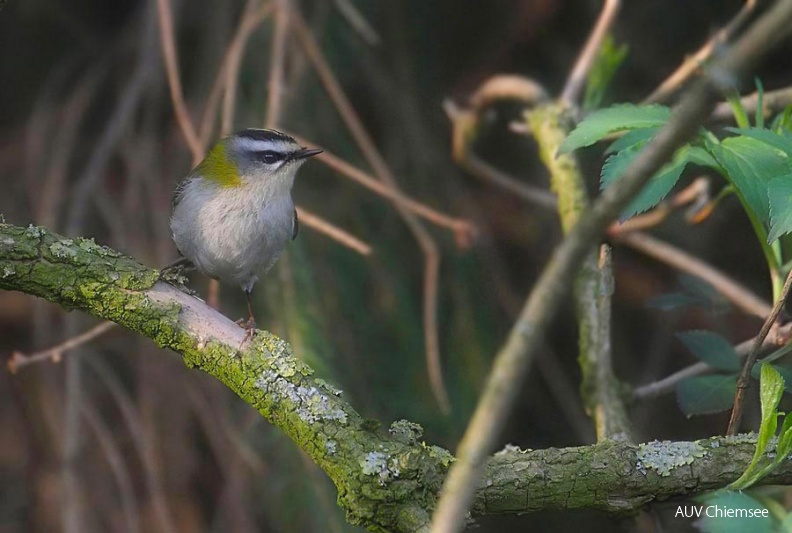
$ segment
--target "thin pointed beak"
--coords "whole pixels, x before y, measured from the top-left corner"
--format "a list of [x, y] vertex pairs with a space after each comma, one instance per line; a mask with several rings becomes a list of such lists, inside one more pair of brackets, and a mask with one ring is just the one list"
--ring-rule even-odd
[[301, 148], [301, 149], [292, 153], [290, 159], [295, 160], [299, 160], [308, 158], [316, 155], [323, 152], [319, 149], [315, 149]]

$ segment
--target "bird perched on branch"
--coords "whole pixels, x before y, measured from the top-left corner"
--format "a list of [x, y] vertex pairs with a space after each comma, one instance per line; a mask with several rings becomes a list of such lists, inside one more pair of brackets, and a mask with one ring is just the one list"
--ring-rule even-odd
[[275, 264], [288, 242], [297, 237], [298, 219], [291, 192], [297, 170], [309, 157], [319, 154], [322, 150], [303, 148], [290, 136], [271, 129], [245, 129], [218, 142], [188, 176], [179, 183], [174, 194], [170, 223], [173, 239], [182, 257], [164, 270], [194, 267], [209, 277], [240, 286], [246, 295], [248, 306], [247, 339], [255, 326], [251, 302], [251, 292], [257, 280]]

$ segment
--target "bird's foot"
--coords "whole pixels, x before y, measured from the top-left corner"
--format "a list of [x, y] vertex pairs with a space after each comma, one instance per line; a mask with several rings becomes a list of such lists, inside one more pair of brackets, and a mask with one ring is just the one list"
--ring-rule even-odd
[[240, 319], [236, 322], [238, 325], [246, 330], [245, 336], [241, 342], [238, 349], [241, 350], [242, 346], [250, 339], [252, 338], [256, 330], [256, 326], [254, 318], [250, 316], [247, 321]]
[[197, 293], [186, 286], [188, 279], [185, 275], [189, 271], [195, 269], [194, 265], [185, 258], [181, 258], [165, 267], [159, 271], [159, 279], [194, 297]]

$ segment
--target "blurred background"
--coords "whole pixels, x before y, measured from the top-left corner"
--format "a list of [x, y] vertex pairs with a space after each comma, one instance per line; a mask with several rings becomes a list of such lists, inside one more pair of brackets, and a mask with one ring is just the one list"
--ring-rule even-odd
[[[287, 17], [268, 0], [160, 0], [171, 15], [180, 89], [195, 138], [190, 144], [176, 118], [161, 45], [163, 34], [157, 1], [9, 0], [0, 14], [0, 211], [13, 225], [41, 224], [69, 237], [88, 236], [159, 269], [177, 257], [167, 229], [172, 190], [208, 145], [223, 134], [246, 127], [277, 126], [370, 175], [380, 173], [347, 125], [353, 112], [403, 192], [444, 217], [440, 222], [400, 214], [394, 203], [349, 179], [328, 159], [310, 161], [299, 174], [293, 197], [307, 214], [299, 236], [254, 293], [258, 324], [285, 338], [322, 378], [341, 387], [356, 410], [386, 425], [403, 417], [424, 426], [426, 441], [454, 450], [472, 411], [493, 357], [561, 233], [556, 215], [461, 169], [451, 158], [451, 127], [442, 105], [448, 99], [462, 106], [481, 83], [497, 73], [511, 73], [534, 78], [552, 95], [560, 90], [602, 5], [592, 0], [407, 1], [365, 2], [354, 0], [282, 2], [294, 11]], [[213, 378], [185, 368], [179, 357], [119, 328], [103, 328], [102, 334], [77, 348], [0, 374], [0, 531], [354, 531], [335, 504], [336, 489], [296, 446]], [[649, 383], [695, 361], [673, 336], [682, 329], [716, 330], [735, 343], [754, 336], [761, 322], [714, 297], [712, 305], [662, 311], [649, 302], [692, 283], [674, 270], [632, 250], [616, 246], [613, 343], [617, 376], [632, 386]], [[674, 2], [626, 2], [612, 33], [629, 50], [604, 103], [639, 101], [740, 9], [741, 1]], [[547, 334], [547, 346], [532, 369], [502, 441], [526, 448], [592, 444], [595, 432], [580, 403], [575, 316], [569, 303]], [[652, 232], [718, 267], [769, 300], [770, 290], [760, 249], [738, 202], [732, 197], [695, 228], [675, 213]], [[98, 326], [96, 320], [18, 293], [0, 292], [0, 356], [6, 361], [36, 353]], [[523, 107], [500, 104], [487, 111], [474, 150], [484, 160], [529, 185], [546, 189], [547, 177], [530, 140], [509, 129]], [[630, 406], [637, 439], [694, 439], [724, 431], [724, 415], [685, 419], [671, 394]], [[479, 531], [567, 529], [611, 530], [614, 522], [595, 512], [546, 512], [521, 517], [483, 517]], [[233, 320], [247, 316], [241, 292], [229, 286], [217, 290], [196, 274], [190, 285]], [[790, 72], [776, 67], [790, 50], [786, 45], [755, 68], [768, 90], [789, 85]], [[601, 150], [582, 154], [591, 190], [597, 189]], [[439, 360], [448, 406], [430, 369]], [[665, 511], [658, 507], [646, 526], [662, 528]], [[327, 223], [347, 233], [342, 241], [327, 235]], [[352, 108], [339, 110], [336, 88], [344, 92]]]

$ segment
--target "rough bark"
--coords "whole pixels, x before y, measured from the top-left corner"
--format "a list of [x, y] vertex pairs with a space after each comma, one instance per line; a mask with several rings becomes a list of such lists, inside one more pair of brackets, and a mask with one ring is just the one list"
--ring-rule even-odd
[[[245, 331], [200, 301], [159, 280], [159, 273], [109, 248], [83, 238], [68, 239], [37, 226], [20, 227], [0, 222], [0, 289], [20, 291], [50, 300], [69, 310], [79, 310], [107, 319], [152, 339], [159, 346], [179, 353], [187, 366], [207, 372], [224, 383], [296, 442], [334, 481], [349, 521], [373, 530], [407, 532], [427, 530], [430, 514], [452, 457], [447, 450], [421, 442], [421, 426], [404, 421], [395, 422], [387, 430], [361, 416], [342, 399], [340, 391], [315, 376], [313, 370], [296, 357], [288, 343], [262, 330], [240, 350]], [[755, 442], [751, 435], [725, 439], [641, 445], [608, 442], [586, 447], [524, 451], [509, 448], [490, 459], [484, 484], [478, 489], [473, 514], [526, 512], [544, 509], [586, 508], [629, 513], [654, 500], [677, 497], [721, 487], [737, 478], [749, 463]], [[792, 481], [792, 463], [788, 462], [766, 482], [785, 483]]]

